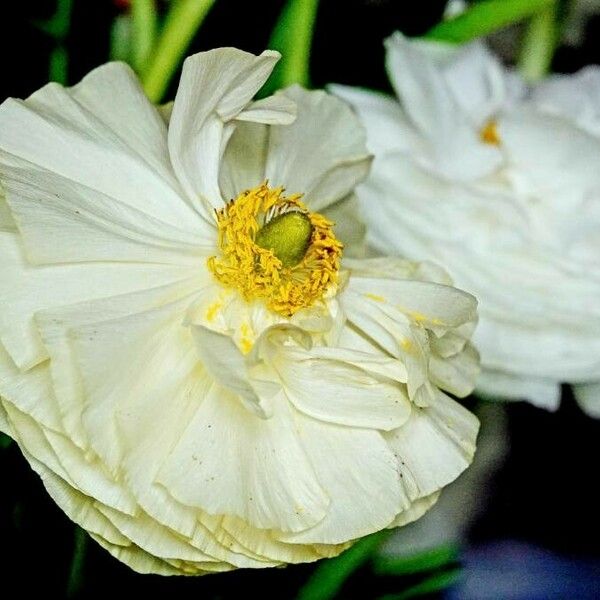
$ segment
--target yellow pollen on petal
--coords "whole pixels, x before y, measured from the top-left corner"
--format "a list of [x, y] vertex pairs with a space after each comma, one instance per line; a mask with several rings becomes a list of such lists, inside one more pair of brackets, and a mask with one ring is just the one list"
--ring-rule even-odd
[[491, 145], [500, 146], [501, 141], [496, 120], [490, 119], [484, 126], [480, 131], [479, 135], [482, 142]]
[[207, 307], [205, 317], [208, 322], [213, 322], [223, 305], [221, 301], [216, 301]]
[[386, 299], [382, 296], [370, 293], [365, 293], [364, 296], [374, 301], [384, 303], [382, 302], [386, 302]]
[[218, 281], [227, 286], [237, 289], [247, 301], [262, 299], [272, 311], [288, 317], [322, 299], [327, 291], [337, 283], [343, 245], [335, 238], [332, 229], [334, 224], [318, 213], [310, 213], [300, 200], [301, 194], [283, 196], [284, 188], [271, 188], [265, 183], [244, 192], [216, 213], [219, 255], [210, 257], [207, 262], [208, 267]]

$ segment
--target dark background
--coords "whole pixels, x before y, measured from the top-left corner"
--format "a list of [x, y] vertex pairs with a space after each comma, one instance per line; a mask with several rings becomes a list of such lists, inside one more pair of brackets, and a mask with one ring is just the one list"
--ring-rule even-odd
[[[522, 403], [507, 405], [509, 453], [504, 465], [490, 483], [488, 507], [470, 529], [471, 549], [505, 540], [518, 541], [549, 550], [577, 570], [579, 563], [600, 565], [599, 474], [600, 423], [581, 414], [568, 388], [564, 388], [561, 409], [553, 414]], [[0, 541], [3, 551], [0, 572], [4, 598], [21, 597], [40, 591], [48, 598], [63, 597], [74, 545], [74, 527], [53, 503], [14, 444], [0, 451]], [[418, 3], [401, 0], [322, 0], [317, 18], [311, 68], [314, 86], [337, 82], [387, 90], [389, 86], [383, 66], [383, 39], [397, 29], [411, 35], [419, 35], [440, 20], [445, 4], [443, 0], [422, 0]], [[86, 553], [80, 597], [135, 594], [208, 599], [234, 599], [243, 596], [284, 599], [292, 597], [315, 567], [308, 564], [263, 572], [245, 571], [199, 578], [166, 578], [136, 575], [94, 544], [89, 542]], [[0, 46], [3, 59], [0, 80], [0, 101], [8, 96], [25, 97], [48, 80], [48, 57], [55, 43], [35, 25], [36, 20], [47, 19], [56, 10], [53, 0], [4, 1]], [[191, 52], [228, 44], [257, 53], [266, 47], [272, 28], [284, 2], [280, 0], [218, 0], [192, 45]], [[108, 59], [110, 25], [120, 9], [110, 0], [75, 0], [72, 26], [65, 43], [70, 56], [68, 82], [75, 83], [90, 70]], [[600, 31], [600, 19], [589, 21], [586, 39], [580, 48], [559, 48], [553, 65], [557, 71], [570, 72], [600, 59], [594, 40]], [[386, 580], [373, 587], [373, 580], [358, 573], [344, 590], [343, 598], [370, 599], [390, 585]], [[585, 597], [600, 597], [597, 579], [583, 588]], [[531, 574], [531, 578], [544, 578], [543, 571]]]

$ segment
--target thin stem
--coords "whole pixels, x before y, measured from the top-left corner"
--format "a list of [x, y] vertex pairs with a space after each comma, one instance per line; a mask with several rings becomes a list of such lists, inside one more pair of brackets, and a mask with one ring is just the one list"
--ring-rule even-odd
[[262, 94], [265, 95], [292, 84], [297, 83], [306, 87], [310, 86], [310, 57], [312, 41], [319, 0], [289, 0], [285, 6], [275, 26], [269, 44], [269, 48], [281, 51], [282, 57]]
[[526, 28], [521, 47], [518, 63], [518, 67], [524, 79], [530, 82], [538, 81], [546, 75], [550, 68], [558, 40], [557, 1], [533, 17]]
[[151, 55], [156, 39], [157, 27], [157, 14], [155, 0], [132, 0], [131, 10], [132, 26], [132, 53], [131, 58], [133, 67], [140, 75], [144, 72], [148, 66], [148, 61]]
[[75, 526], [74, 537], [74, 545], [73, 554], [67, 582], [66, 593], [67, 598], [73, 598], [77, 595], [81, 588], [82, 582], [82, 578], [86, 552], [87, 548], [88, 536], [86, 532], [78, 526]]
[[167, 16], [163, 31], [153, 52], [149, 63], [142, 78], [144, 89], [151, 100], [158, 103], [163, 97], [173, 76], [181, 61], [194, 35], [201, 25], [204, 19], [213, 5], [215, 0], [172, 0], [170, 10]]
[[457, 16], [442, 22], [435, 26], [425, 34], [425, 38], [454, 43], [465, 43], [482, 36], [488, 35], [508, 26], [533, 16], [547, 9], [553, 5], [556, 0], [481, 0]]

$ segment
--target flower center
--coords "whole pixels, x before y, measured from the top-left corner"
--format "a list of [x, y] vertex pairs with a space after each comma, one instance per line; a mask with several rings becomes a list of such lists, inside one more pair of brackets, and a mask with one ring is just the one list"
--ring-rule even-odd
[[247, 301], [263, 299], [269, 308], [282, 315], [289, 317], [299, 310], [310, 306], [330, 292], [335, 290], [343, 247], [333, 234], [332, 223], [319, 214], [309, 212], [300, 200], [301, 194], [283, 197], [283, 188], [270, 188], [266, 183], [241, 194], [216, 213], [220, 255], [210, 257], [207, 262], [209, 269], [222, 284], [238, 289]]
[[491, 145], [499, 146], [501, 142], [497, 123], [495, 119], [490, 119], [482, 128], [479, 133], [480, 139], [482, 142]]

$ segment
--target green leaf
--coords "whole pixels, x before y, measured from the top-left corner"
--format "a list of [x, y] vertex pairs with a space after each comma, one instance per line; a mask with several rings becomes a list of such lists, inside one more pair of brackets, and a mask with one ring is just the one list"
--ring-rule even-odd
[[328, 600], [335, 597], [347, 579], [360, 567], [370, 559], [373, 554], [389, 535], [390, 530], [384, 530], [362, 539], [336, 558], [328, 559], [321, 562], [307, 582], [300, 591], [297, 600]]
[[426, 551], [406, 556], [392, 556], [380, 555], [373, 558], [373, 569], [376, 575], [389, 576], [400, 576], [436, 570], [449, 564], [457, 561], [459, 555], [457, 546], [452, 545], [445, 545]]
[[164, 95], [173, 76], [180, 65], [188, 47], [216, 0], [171, 0], [170, 7], [162, 32], [152, 53], [149, 63], [142, 74], [142, 83], [147, 94], [153, 102], [160, 102]]
[[4, 449], [9, 447], [12, 443], [12, 439], [8, 436], [3, 433], [0, 432], [0, 449]]
[[421, 596], [430, 595], [443, 590], [455, 584], [461, 576], [462, 570], [458, 568], [430, 576], [420, 583], [415, 585], [396, 594], [387, 594], [378, 598], [378, 600], [406, 600]]
[[158, 22], [158, 17], [155, 0], [132, 0], [131, 9], [131, 23], [132, 27], [131, 48], [131, 56], [132, 66], [139, 74], [143, 73], [148, 66], [148, 63], [156, 41]]
[[288, 0], [275, 26], [268, 45], [270, 49], [278, 50], [282, 54], [282, 58], [278, 64], [260, 95], [268, 95], [279, 89], [283, 88], [295, 83], [308, 87], [310, 86], [310, 55], [314, 26], [319, 0]]
[[533, 16], [549, 8], [555, 0], [483, 0], [476, 3], [464, 12], [455, 17], [440, 23], [425, 34], [425, 38], [454, 43], [464, 43], [489, 34]]

